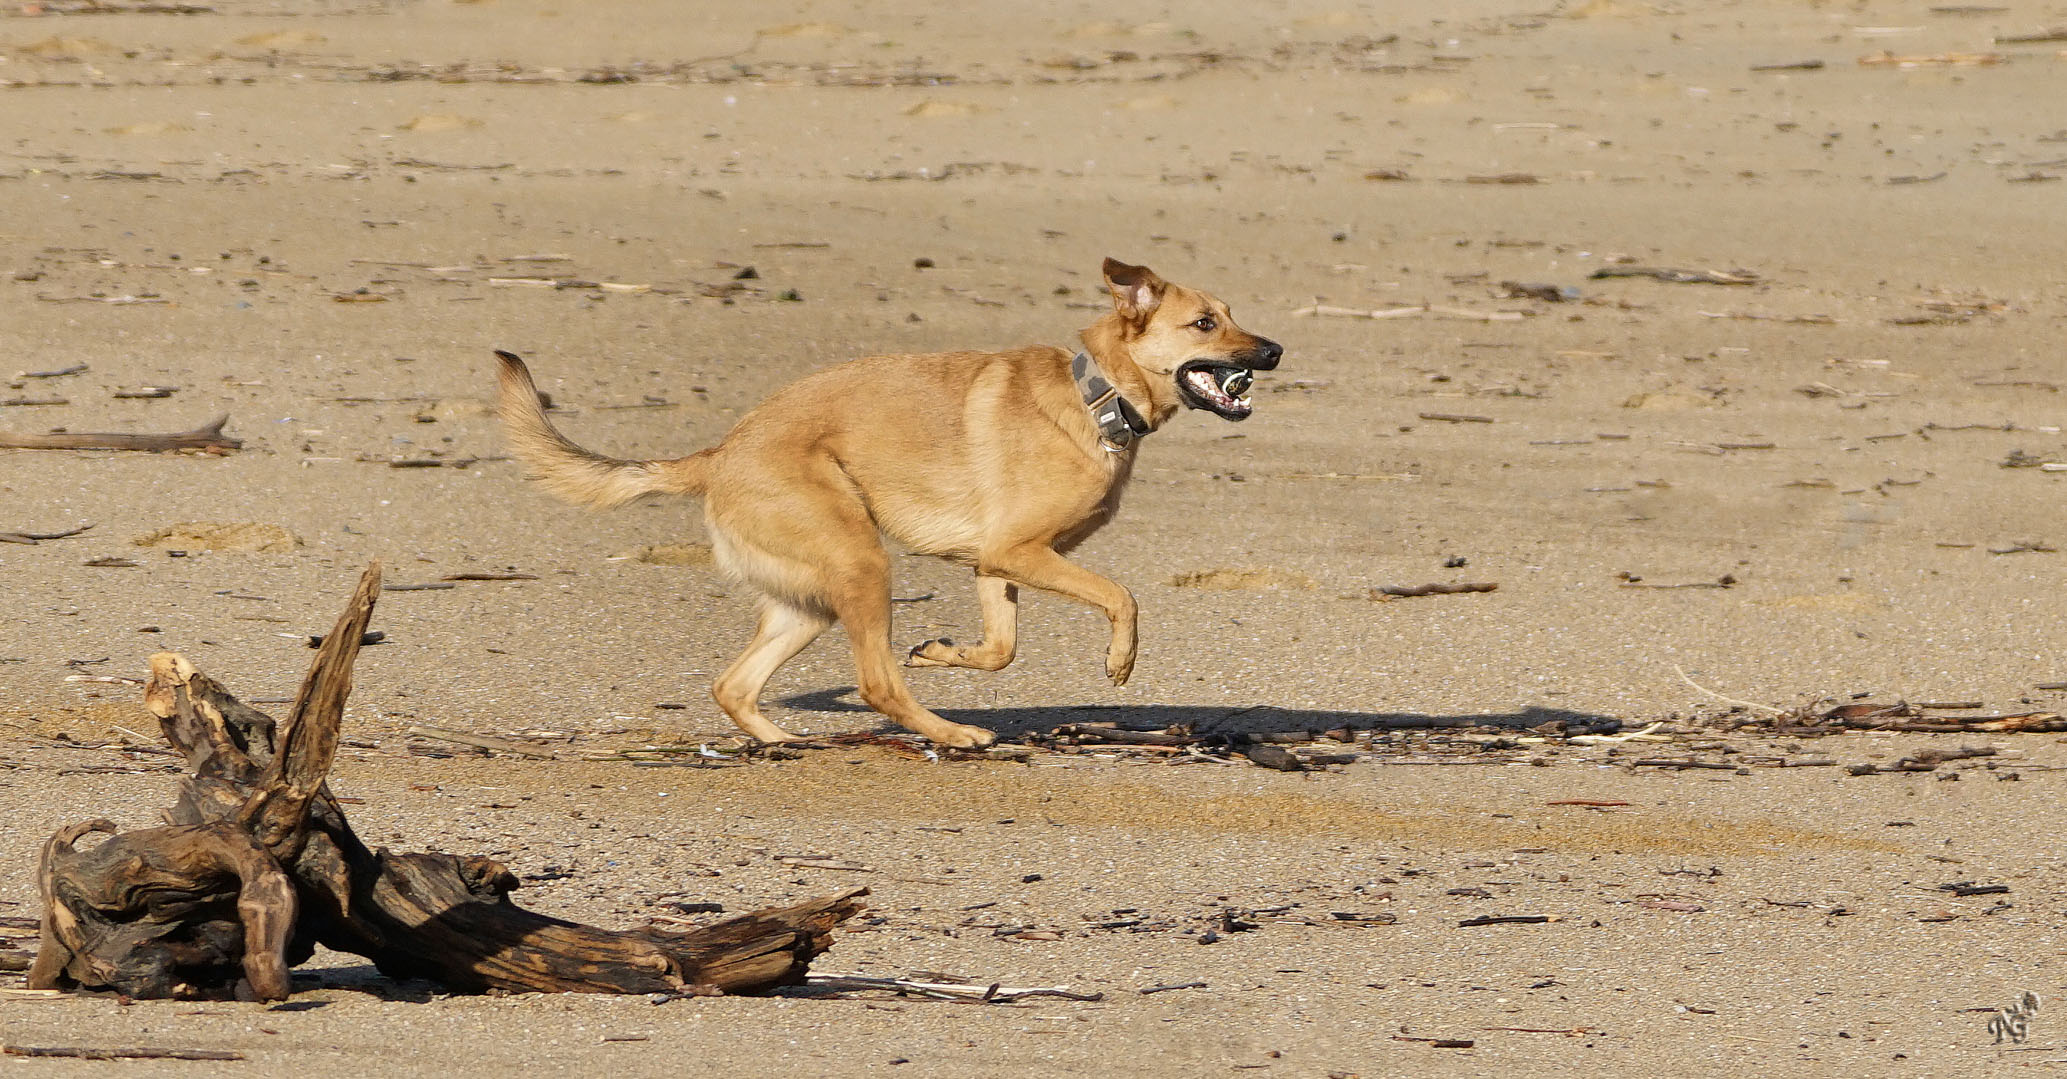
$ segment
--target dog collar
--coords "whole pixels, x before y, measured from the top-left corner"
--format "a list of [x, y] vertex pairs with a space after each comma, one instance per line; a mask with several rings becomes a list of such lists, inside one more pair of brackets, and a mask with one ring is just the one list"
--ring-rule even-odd
[[1098, 429], [1101, 446], [1108, 452], [1117, 454], [1129, 448], [1134, 441], [1150, 431], [1148, 423], [1135, 407], [1099, 372], [1086, 352], [1078, 351], [1071, 363], [1071, 372], [1085, 405], [1090, 411]]

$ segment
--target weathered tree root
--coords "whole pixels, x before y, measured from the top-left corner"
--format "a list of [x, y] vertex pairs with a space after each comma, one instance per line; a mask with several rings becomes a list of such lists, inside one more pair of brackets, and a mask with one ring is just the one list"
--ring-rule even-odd
[[[385, 975], [431, 979], [454, 991], [751, 992], [802, 982], [811, 960], [831, 946], [832, 928], [863, 908], [864, 888], [681, 932], [603, 930], [526, 911], [507, 900], [517, 879], [491, 858], [370, 850], [355, 835], [324, 782], [336, 750], [351, 668], [380, 588], [378, 563], [369, 568], [335, 630], [328, 635], [287, 718], [279, 722], [239, 701], [176, 653], [154, 655], [144, 697], [169, 742], [186, 754], [191, 771], [163, 827], [121, 833], [105, 819], [65, 827], [46, 843], [39, 872], [45, 911], [30, 987], [113, 991], [134, 998], [283, 999], [290, 991], [289, 972], [319, 945], [368, 957]], [[93, 832], [112, 836], [87, 850], [78, 843]]]

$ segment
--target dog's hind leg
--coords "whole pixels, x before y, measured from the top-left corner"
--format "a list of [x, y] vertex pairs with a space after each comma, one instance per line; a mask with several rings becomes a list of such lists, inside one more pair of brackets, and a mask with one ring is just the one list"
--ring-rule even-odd
[[982, 640], [974, 646], [957, 646], [947, 639], [929, 641], [913, 648], [905, 664], [909, 667], [954, 666], [996, 671], [1010, 664], [1016, 655], [1017, 587], [1005, 579], [979, 573], [975, 581], [982, 616]]
[[848, 550], [837, 568], [830, 603], [850, 638], [862, 698], [870, 707], [910, 730], [943, 745], [964, 748], [987, 746], [995, 741], [997, 735], [981, 728], [953, 723], [922, 707], [912, 696], [892, 655], [888, 557], [879, 544], [872, 541], [869, 550]]
[[762, 716], [757, 703], [766, 684], [776, 670], [814, 640], [832, 623], [828, 614], [773, 598], [764, 599], [755, 637], [734, 663], [713, 682], [712, 695], [723, 711], [748, 735], [763, 742], [793, 741], [795, 737]]
[[1029, 542], [983, 555], [979, 560], [979, 572], [1074, 599], [1098, 609], [1107, 616], [1112, 630], [1105, 670], [1115, 686], [1125, 684], [1135, 664], [1137, 645], [1137, 603], [1125, 587], [1071, 562], [1043, 542]]

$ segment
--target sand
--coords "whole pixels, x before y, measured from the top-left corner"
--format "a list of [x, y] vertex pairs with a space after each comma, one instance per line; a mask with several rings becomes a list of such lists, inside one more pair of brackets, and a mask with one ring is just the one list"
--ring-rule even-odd
[[[1979, 703], [1985, 713], [2061, 710], [2063, 468], [2061, 417], [2063, 42], [1996, 44], [2067, 20], [2040, 3], [1965, 12], [1916, 4], [1192, 5], [814, 4], [229, 2], [194, 8], [13, 2], [0, 16], [0, 377], [0, 432], [191, 430], [226, 412], [243, 451], [223, 456], [0, 449], [0, 531], [83, 534], [0, 548], [0, 915], [34, 915], [33, 853], [57, 826], [99, 815], [143, 827], [172, 796], [162, 758], [97, 748], [150, 730], [133, 685], [152, 651], [178, 650], [252, 700], [287, 697], [362, 566], [378, 557], [393, 584], [491, 572], [534, 577], [385, 595], [332, 780], [372, 841], [504, 858], [537, 909], [622, 926], [693, 900], [744, 910], [867, 883], [876, 906], [817, 968], [1064, 986], [1105, 999], [984, 1006], [910, 1000], [447, 998], [326, 956], [288, 1008], [0, 997], [7, 1045], [171, 1045], [243, 1052], [224, 1074], [1105, 1074], [1965, 1074], [2052, 1059], [1990, 1044], [1984, 1009], [2059, 992], [2058, 735], [1847, 735], [1796, 741], [1704, 728], [1735, 699], [1783, 710], [1850, 698]], [[1288, 352], [1241, 426], [1190, 413], [1147, 440], [1120, 518], [1075, 556], [1134, 589], [1143, 611], [1141, 663], [1122, 690], [1101, 678], [1103, 620], [1062, 600], [1030, 596], [1006, 672], [916, 672], [919, 698], [953, 718], [1020, 736], [1122, 705], [1130, 718], [1286, 731], [1402, 716], [1667, 725], [1656, 748], [1403, 739], [1328, 773], [1039, 753], [1028, 763], [915, 761], [872, 747], [723, 771], [411, 754], [410, 726], [556, 734], [573, 750], [728, 737], [704, 687], [747, 638], [750, 603], [708, 566], [693, 502], [585, 514], [524, 485], [487, 411], [494, 347], [525, 354], [576, 440], [620, 456], [677, 455], [709, 444], [768, 391], [824, 364], [875, 352], [1071, 344], [1099, 310], [1106, 254], [1213, 292]], [[835, 633], [778, 675], [771, 715], [815, 734], [874, 729]], [[977, 635], [966, 570], [900, 556], [898, 639]], [[1628, 764], [1648, 752], [1721, 760], [1830, 758], [1833, 767], [1670, 771]], [[1965, 744], [1999, 751], [1923, 773], [1849, 776], [1844, 768]], [[1752, 274], [1750, 285], [1590, 276], [1635, 267]], [[1491, 581], [1498, 591], [1373, 602], [1372, 587]], [[795, 852], [857, 861], [866, 874], [782, 865]], [[2060, 1047], [2057, 1020], [2042, 1010], [2028, 1047]], [[1479, 915], [1550, 915], [1546, 923], [1459, 926]], [[124, 1074], [193, 1073], [194, 1064], [133, 1062]], [[1938, 886], [1969, 880], [2011, 891], [1960, 898]]]

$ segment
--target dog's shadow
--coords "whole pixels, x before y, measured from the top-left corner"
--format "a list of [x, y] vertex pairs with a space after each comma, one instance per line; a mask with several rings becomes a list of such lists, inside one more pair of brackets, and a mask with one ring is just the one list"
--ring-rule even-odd
[[[1183, 724], [1196, 734], [1205, 737], [1327, 731], [1343, 728], [1354, 730], [1430, 730], [1476, 728], [1523, 731], [1554, 722], [1564, 724], [1571, 733], [1616, 731], [1623, 725], [1619, 717], [1532, 705], [1503, 713], [1454, 715], [1289, 708], [1270, 705], [1232, 706], [1168, 705], [1072, 705], [938, 710], [945, 719], [990, 729], [1006, 740], [1051, 733], [1067, 724], [1099, 723], [1137, 730], [1155, 730]], [[854, 686], [839, 686], [783, 698], [779, 703], [790, 708], [827, 713], [854, 713], [871, 711], [856, 699]]]

